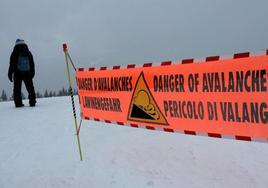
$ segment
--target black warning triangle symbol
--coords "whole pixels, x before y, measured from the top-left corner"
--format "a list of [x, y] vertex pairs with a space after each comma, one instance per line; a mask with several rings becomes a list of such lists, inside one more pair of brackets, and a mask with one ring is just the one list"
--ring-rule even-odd
[[165, 125], [169, 125], [166, 119], [159, 108], [151, 92], [150, 91], [148, 86], [144, 77], [144, 73], [142, 71], [137, 80], [129, 108], [128, 116], [127, 120], [148, 123]]

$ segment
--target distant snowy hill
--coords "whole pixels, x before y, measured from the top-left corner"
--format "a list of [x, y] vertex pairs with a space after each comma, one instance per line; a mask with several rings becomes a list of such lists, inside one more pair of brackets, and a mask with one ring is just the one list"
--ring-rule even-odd
[[77, 146], [70, 97], [58, 97], [56, 98], [39, 99], [36, 108], [31, 108], [26, 105], [28, 101], [24, 101], [25, 107], [16, 109], [12, 102], [0, 102], [0, 188], [16, 188], [20, 187], [31, 188], [109, 188], [135, 188], [152, 187], [156, 188], [201, 187], [207, 188], [212, 187], [261, 187], [266, 188], [268, 184], [267, 174], [268, 170], [268, 144], [224, 139], [219, 139], [197, 136], [192, 136], [133, 128], [90, 121], [84, 121], [81, 130], [81, 139], [84, 161], [80, 162]]

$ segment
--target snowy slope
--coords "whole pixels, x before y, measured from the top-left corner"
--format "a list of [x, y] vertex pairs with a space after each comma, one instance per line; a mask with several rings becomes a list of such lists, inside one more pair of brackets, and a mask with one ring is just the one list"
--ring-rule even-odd
[[12, 188], [23, 187], [27, 188], [64, 187], [88, 187], [92, 188], [119, 187], [133, 188], [152, 187], [158, 188], [185, 187], [267, 187], [268, 183], [267, 173], [268, 169], [268, 143], [247, 142], [185, 135], [125, 127], [89, 121], [84, 121], [81, 131], [81, 138], [84, 160], [80, 163], [76, 142], [70, 99], [65, 97], [38, 99], [38, 106], [34, 108], [27, 107], [15, 109], [12, 102], [0, 102], [0, 188]]

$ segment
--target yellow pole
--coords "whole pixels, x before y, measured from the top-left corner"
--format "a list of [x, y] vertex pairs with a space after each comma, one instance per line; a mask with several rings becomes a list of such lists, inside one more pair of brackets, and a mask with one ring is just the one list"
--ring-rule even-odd
[[67, 76], [69, 84], [69, 91], [71, 98], [73, 111], [75, 127], [76, 130], [77, 142], [79, 150], [80, 158], [81, 162], [83, 160], [81, 146], [80, 142], [80, 138], [78, 129], [76, 113], [74, 100], [72, 87], [72, 83], [70, 74], [70, 70], [68, 60], [69, 55], [68, 53], [67, 44], [63, 44], [63, 49], [65, 56], [66, 65], [67, 69]]

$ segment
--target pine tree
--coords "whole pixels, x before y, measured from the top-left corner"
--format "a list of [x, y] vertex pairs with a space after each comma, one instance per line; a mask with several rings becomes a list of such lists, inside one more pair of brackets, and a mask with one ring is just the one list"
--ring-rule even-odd
[[63, 86], [62, 91], [63, 96], [69, 95], [68, 94], [67, 89], [66, 91], [64, 87]]
[[63, 91], [59, 90], [57, 96], [62, 96], [62, 92]]
[[46, 89], [44, 95], [45, 98], [49, 97], [48, 91]]
[[38, 93], [40, 92], [38, 90], [36, 93], [36, 98], [42, 98], [42, 94]]
[[6, 94], [4, 90], [2, 90], [1, 100], [3, 101], [7, 101], [7, 99], [8, 99]]
[[58, 96], [67, 96], [68, 95], [68, 91], [63, 87], [59, 92]]
[[52, 97], [53, 95], [52, 91], [49, 92], [49, 97]]

